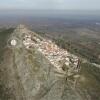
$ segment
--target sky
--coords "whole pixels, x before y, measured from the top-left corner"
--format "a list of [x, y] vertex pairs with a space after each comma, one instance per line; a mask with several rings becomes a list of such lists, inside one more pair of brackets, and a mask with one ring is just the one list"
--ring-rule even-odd
[[63, 10], [61, 9], [68, 10], [100, 10], [100, 0], [0, 0], [0, 10], [5, 9], [30, 9], [34, 10], [38, 9], [36, 10], [40, 9], [49, 10], [47, 9], [52, 10], [52, 9], [55, 10], [53, 9], [58, 10], [56, 9]]

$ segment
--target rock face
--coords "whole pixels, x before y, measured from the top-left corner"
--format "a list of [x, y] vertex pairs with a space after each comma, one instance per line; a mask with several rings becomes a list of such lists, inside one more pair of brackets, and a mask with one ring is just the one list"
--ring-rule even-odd
[[[77, 59], [77, 57], [73, 55], [67, 53], [70, 59], [69, 59], [65, 57], [69, 62], [68, 63], [66, 61], [62, 60], [60, 61], [64, 62], [63, 64], [56, 65], [49, 60], [56, 60], [54, 58], [50, 59], [48, 57], [49, 54], [50, 56], [50, 51], [46, 56], [43, 48], [42, 50], [43, 44], [41, 47], [41, 43], [43, 43], [43, 38], [37, 35], [36, 33], [32, 32], [26, 28], [22, 25], [19, 25], [12, 34], [11, 33], [9, 40], [8, 38], [7, 46], [6, 50], [4, 54], [4, 59], [0, 66], [2, 66], [2, 71], [1, 76], [2, 74], [2, 80], [6, 79], [7, 80], [3, 81], [4, 85], [4, 93], [1, 98], [0, 100], [92, 100], [90, 96], [88, 94], [87, 96], [85, 95], [86, 91], [82, 90], [80, 90], [80, 84], [76, 90], [77, 84], [77, 80], [80, 78], [79, 71], [80, 69], [78, 71], [77, 67], [79, 68], [79, 67], [80, 66], [75, 66], [73, 61], [76, 59]], [[37, 38], [37, 41], [36, 41], [34, 40], [34, 36], [38, 37]], [[85, 80], [84, 76], [82, 79], [81, 77], [81, 81], [83, 81]], [[36, 43], [33, 42], [33, 40], [35, 41]], [[37, 42], [38, 41], [39, 41], [39, 45]], [[67, 63], [68, 65], [65, 64], [65, 62]], [[58, 53], [58, 57], [60, 57], [59, 55]], [[55, 54], [54, 52], [53, 56]], [[78, 64], [79, 63], [75, 64], [78, 65]], [[61, 66], [61, 67], [58, 66], [62, 65]]]

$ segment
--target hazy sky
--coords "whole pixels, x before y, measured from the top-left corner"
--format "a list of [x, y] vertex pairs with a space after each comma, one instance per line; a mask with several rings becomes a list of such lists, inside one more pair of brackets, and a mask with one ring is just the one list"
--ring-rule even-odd
[[100, 10], [100, 0], [0, 0], [0, 9], [73, 9], [82, 10], [80, 9], [87, 10]]

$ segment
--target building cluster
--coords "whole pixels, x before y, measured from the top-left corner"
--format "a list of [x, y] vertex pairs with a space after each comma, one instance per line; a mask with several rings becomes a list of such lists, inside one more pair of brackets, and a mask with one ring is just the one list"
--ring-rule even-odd
[[65, 64], [67, 68], [68, 66], [69, 70], [67, 71], [69, 71], [69, 75], [71, 75], [73, 72], [74, 70], [74, 72], [77, 71], [78, 68], [79, 70], [78, 66], [79, 68], [78, 63], [79, 65], [79, 60], [77, 56], [71, 54], [65, 50], [60, 48], [54, 43], [50, 40], [45, 39], [41, 39], [37, 36], [30, 34], [25, 34], [24, 39], [23, 37], [23, 42], [24, 46], [28, 49], [33, 48], [31, 47], [37, 48], [37, 50], [43, 54], [51, 63], [53, 65], [54, 65], [59, 72], [65, 72], [62, 68]]

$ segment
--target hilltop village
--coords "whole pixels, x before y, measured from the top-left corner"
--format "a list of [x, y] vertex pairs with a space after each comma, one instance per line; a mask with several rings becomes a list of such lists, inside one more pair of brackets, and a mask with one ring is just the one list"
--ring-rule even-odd
[[[66, 71], [64, 70], [67, 70], [68, 76], [73, 75], [71, 74], [76, 73], [80, 70], [79, 61], [78, 57], [69, 53], [68, 51], [63, 49], [59, 47], [53, 42], [51, 40], [45, 39], [37, 34], [28, 30], [26, 31], [25, 29], [25, 34], [23, 35], [23, 39], [22, 41], [26, 49], [35, 48], [45, 56], [57, 70], [57, 71], [61, 73], [65, 73], [66, 75]], [[12, 39], [11, 44], [14, 44], [15, 46], [16, 43], [14, 39], [13, 41]], [[20, 29], [21, 27], [24, 31], [24, 26], [20, 26]], [[64, 67], [65, 65], [66, 67], [66, 68]]]

